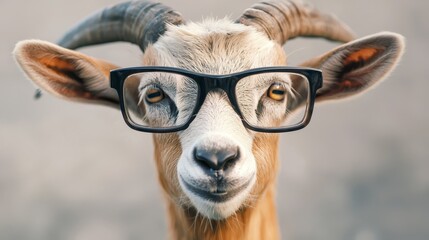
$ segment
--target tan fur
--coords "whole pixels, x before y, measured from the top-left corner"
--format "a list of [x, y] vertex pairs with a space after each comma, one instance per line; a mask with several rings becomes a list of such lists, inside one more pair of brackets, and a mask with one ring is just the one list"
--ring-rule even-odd
[[332, 50], [321, 56], [309, 60], [299, 65], [302, 66], [323, 69], [323, 88], [318, 90], [316, 101], [336, 100], [348, 97], [356, 97], [376, 86], [385, 79], [386, 79], [396, 66], [404, 53], [405, 43], [404, 37], [398, 34], [389, 32], [383, 32], [365, 37], [340, 46]]
[[[278, 134], [248, 133], [241, 124], [234, 131], [247, 134], [251, 148], [256, 164], [256, 182], [249, 195], [241, 206], [233, 215], [221, 220], [210, 220], [199, 213], [181, 188], [178, 177], [178, 162], [183, 152], [181, 138], [183, 133], [153, 134], [155, 157], [159, 181], [165, 195], [168, 211], [172, 239], [279, 239], [279, 232], [275, 207], [275, 189], [278, 166]], [[225, 19], [216, 21], [211, 20], [198, 24], [191, 23], [181, 26], [170, 26], [167, 32], [155, 43], [147, 48], [143, 58], [144, 65], [179, 67], [199, 72], [215, 74], [225, 74], [258, 67], [286, 65], [286, 58], [281, 46], [270, 40], [262, 33], [251, 27], [233, 23]], [[54, 95], [69, 99], [95, 102], [93, 100], [117, 104], [117, 96], [109, 87], [108, 72], [116, 66], [46, 42], [34, 40], [19, 43], [14, 53], [17, 60], [28, 76], [38, 85]], [[373, 83], [390, 72], [402, 54], [403, 44], [400, 36], [386, 33], [352, 43], [336, 49], [318, 58], [309, 61], [303, 65], [322, 68], [326, 72], [341, 72], [344, 68], [344, 62], [366, 61], [378, 57], [390, 57], [381, 64], [369, 64], [377, 74], [361, 74]], [[349, 88], [354, 86], [334, 74], [330, 74], [323, 93], [332, 98], [344, 96], [337, 86], [345, 83]], [[380, 43], [380, 38], [386, 45], [385, 49], [393, 49], [382, 54], [368, 49], [365, 41]], [[212, 104], [221, 104], [228, 105], [227, 99], [218, 94], [217, 98], [205, 99]], [[349, 80], [361, 69], [357, 68], [346, 68]], [[226, 113], [235, 114], [230, 106], [222, 106]], [[206, 115], [216, 118], [218, 113], [206, 111]], [[363, 90], [351, 88], [353, 94]], [[192, 130], [192, 125], [184, 132]]]
[[[14, 51], [15, 58], [29, 78], [33, 80], [39, 87], [58, 97], [76, 101], [95, 102], [117, 107], [117, 96], [109, 86], [109, 78], [110, 70], [118, 68], [118, 67], [108, 62], [90, 57], [78, 52], [62, 48], [54, 44], [48, 42], [37, 40], [28, 40], [18, 43]], [[85, 82], [80, 80], [85, 78]]]
[[278, 158], [277, 154], [278, 140], [278, 135], [268, 134], [256, 134], [253, 147], [253, 152], [257, 159], [258, 163], [258, 177], [257, 184], [251, 194], [253, 198], [246, 202], [242, 209], [232, 216], [226, 219], [218, 221], [208, 219], [201, 215], [191, 206], [186, 202], [182, 202], [184, 196], [178, 184], [176, 168], [177, 160], [180, 156], [180, 143], [177, 134], [159, 134], [154, 135], [155, 157], [158, 173], [159, 180], [164, 192], [166, 199], [169, 218], [170, 232], [172, 239], [253, 239], [279, 239], [279, 232], [275, 204], [275, 180], [277, 176], [278, 166]]
[[[257, 183], [242, 208], [229, 218], [217, 221], [208, 219], [197, 212], [179, 186], [177, 172], [177, 162], [181, 154], [181, 144], [178, 134], [155, 134], [154, 139], [156, 164], [158, 168], [158, 176], [166, 197], [172, 239], [279, 239], [279, 232], [275, 207], [275, 184], [278, 168], [277, 150], [278, 142], [278, 134], [255, 134], [253, 142], [253, 151], [257, 164]], [[158, 65], [177, 66], [199, 72], [223, 74], [256, 67], [264, 66], [285, 65], [286, 58], [280, 46], [268, 41], [265, 36], [246, 26], [237, 25], [226, 27], [224, 23], [207, 21], [203, 25], [192, 24], [182, 27], [174, 27], [153, 46], [148, 47], [143, 59], [145, 65]], [[191, 47], [195, 51], [185, 51]]]

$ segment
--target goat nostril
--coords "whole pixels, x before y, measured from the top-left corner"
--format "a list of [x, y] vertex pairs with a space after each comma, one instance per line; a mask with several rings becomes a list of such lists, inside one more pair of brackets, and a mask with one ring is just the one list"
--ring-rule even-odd
[[237, 147], [232, 147], [221, 149], [206, 149], [198, 147], [194, 149], [194, 157], [196, 161], [204, 167], [215, 170], [225, 170], [233, 165], [239, 157], [239, 151]]

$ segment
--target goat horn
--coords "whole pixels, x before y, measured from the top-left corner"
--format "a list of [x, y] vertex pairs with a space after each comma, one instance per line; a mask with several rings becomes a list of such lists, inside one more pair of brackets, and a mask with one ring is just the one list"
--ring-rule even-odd
[[310, 5], [293, 1], [265, 1], [253, 5], [252, 7], [246, 10], [243, 14], [236, 22], [255, 27], [259, 30], [267, 34], [269, 38], [276, 41], [282, 46], [288, 40], [299, 36], [314, 37], [322, 37], [333, 41], [348, 42], [355, 38], [353, 33], [348, 26], [338, 20], [335, 16], [320, 12]]
[[75, 49], [80, 47], [111, 42], [120, 41], [130, 42], [138, 45], [143, 52], [148, 44], [156, 42], [159, 37], [166, 31], [166, 24], [181, 25], [184, 21], [181, 15], [170, 8], [159, 3], [154, 3], [146, 1], [131, 1], [122, 3], [104, 9], [87, 18], [72, 29], [58, 42], [59, 45], [70, 49]]

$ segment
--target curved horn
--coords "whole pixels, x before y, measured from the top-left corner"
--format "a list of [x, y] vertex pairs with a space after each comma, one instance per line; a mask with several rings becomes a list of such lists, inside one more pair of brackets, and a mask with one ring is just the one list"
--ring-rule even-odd
[[155, 42], [166, 31], [166, 24], [181, 25], [184, 21], [181, 15], [170, 8], [159, 3], [153, 3], [146, 1], [131, 1], [122, 3], [104, 9], [92, 15], [77, 25], [64, 36], [58, 43], [61, 46], [71, 49], [75, 49], [80, 47], [104, 43], [119, 41], [124, 41], [133, 43], [138, 45], [143, 52], [148, 44]]
[[256, 4], [246, 10], [240, 18], [236, 22], [255, 27], [260, 31], [265, 32], [269, 38], [276, 41], [282, 46], [288, 40], [298, 36], [315, 37], [321, 37], [335, 41], [347, 42], [355, 39], [354, 35], [348, 26], [338, 20], [335, 16], [320, 12], [310, 5], [293, 1], [265, 1]]

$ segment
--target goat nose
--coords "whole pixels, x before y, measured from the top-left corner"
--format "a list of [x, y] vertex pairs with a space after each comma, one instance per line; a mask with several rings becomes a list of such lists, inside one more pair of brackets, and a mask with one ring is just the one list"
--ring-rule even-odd
[[233, 146], [220, 149], [209, 149], [196, 147], [194, 150], [194, 158], [201, 166], [215, 170], [225, 170], [229, 167], [233, 165], [239, 157], [239, 152], [238, 147]]

